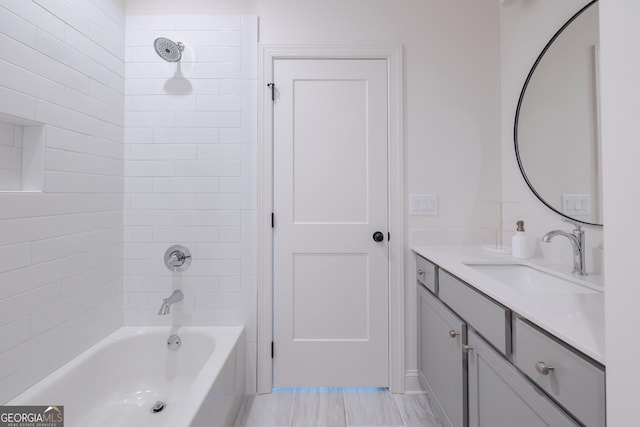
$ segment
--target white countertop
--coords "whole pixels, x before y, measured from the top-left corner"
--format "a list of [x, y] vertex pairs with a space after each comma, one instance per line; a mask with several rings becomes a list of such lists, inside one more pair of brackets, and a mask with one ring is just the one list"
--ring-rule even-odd
[[[541, 259], [530, 259], [526, 260], [516, 259], [508, 255], [494, 254], [484, 251], [479, 247], [443, 247], [413, 246], [412, 250], [510, 309], [600, 363], [605, 364], [604, 294], [603, 279], [598, 275], [591, 275], [582, 280], [571, 274], [569, 266], [560, 266], [551, 264]], [[599, 291], [594, 293], [533, 295], [520, 293], [509, 286], [490, 277], [466, 265], [468, 263], [517, 263], [532, 266]]]

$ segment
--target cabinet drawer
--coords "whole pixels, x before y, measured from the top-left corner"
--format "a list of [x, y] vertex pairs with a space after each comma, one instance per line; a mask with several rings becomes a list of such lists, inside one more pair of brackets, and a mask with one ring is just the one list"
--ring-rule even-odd
[[431, 291], [435, 293], [436, 291], [436, 269], [434, 264], [418, 255], [416, 258], [416, 279]]
[[505, 355], [510, 351], [510, 311], [496, 303], [443, 270], [439, 268], [438, 281], [439, 297], [472, 327], [477, 331], [487, 340]]
[[[574, 351], [556, 341], [522, 319], [517, 318], [515, 322], [514, 341], [514, 362], [516, 366], [577, 418], [587, 426], [605, 426], [605, 371]], [[546, 375], [538, 372], [535, 365], [541, 361], [552, 368]]]

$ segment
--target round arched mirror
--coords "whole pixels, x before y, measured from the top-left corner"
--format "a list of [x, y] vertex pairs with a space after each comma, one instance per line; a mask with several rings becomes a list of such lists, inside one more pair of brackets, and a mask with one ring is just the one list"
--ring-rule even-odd
[[535, 195], [549, 208], [564, 216], [587, 224], [602, 225], [602, 204], [600, 162], [600, 148], [598, 122], [598, 45], [599, 37], [597, 0], [593, 0], [574, 15], [550, 40], [536, 60], [526, 80], [519, 99], [515, 119], [514, 134], [516, 157], [523, 177]]

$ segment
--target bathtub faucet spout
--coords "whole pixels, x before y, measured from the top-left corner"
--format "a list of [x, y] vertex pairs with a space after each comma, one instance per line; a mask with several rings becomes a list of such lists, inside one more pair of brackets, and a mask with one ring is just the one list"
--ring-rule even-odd
[[170, 306], [173, 304], [183, 300], [184, 296], [183, 292], [179, 290], [175, 290], [168, 298], [164, 298], [161, 306], [158, 313], [160, 315], [166, 315], [170, 313]]

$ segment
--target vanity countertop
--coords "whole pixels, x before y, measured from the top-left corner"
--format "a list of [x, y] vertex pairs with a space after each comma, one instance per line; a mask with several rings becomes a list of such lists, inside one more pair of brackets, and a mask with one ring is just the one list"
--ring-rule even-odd
[[[478, 247], [445, 247], [413, 246], [412, 250], [475, 288], [600, 363], [605, 364], [604, 296], [601, 276], [595, 275], [587, 276], [588, 282], [578, 280], [569, 272], [571, 268], [546, 263], [541, 259], [530, 259], [526, 260], [516, 259], [510, 256], [489, 253]], [[564, 273], [567, 278], [584, 284], [599, 292], [574, 294], [524, 294], [466, 265], [475, 263], [492, 263], [496, 264], [513, 263], [528, 265], [554, 273]]]

